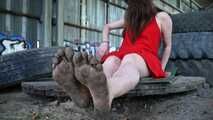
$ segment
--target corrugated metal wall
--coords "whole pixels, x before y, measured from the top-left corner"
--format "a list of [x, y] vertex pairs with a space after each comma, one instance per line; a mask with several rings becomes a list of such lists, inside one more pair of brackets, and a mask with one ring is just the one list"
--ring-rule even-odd
[[[117, 20], [124, 16], [124, 11], [127, 6], [124, 2], [124, 0], [47, 0], [50, 2], [44, 2], [45, 0], [0, 0], [0, 32], [9, 32], [13, 34], [18, 34], [24, 36], [27, 40], [31, 40], [35, 42], [40, 41], [42, 47], [49, 47], [55, 45], [63, 44], [63, 36], [65, 41], [69, 41], [71, 42], [76, 41], [83, 42], [90, 42], [92, 43], [97, 42], [101, 42], [102, 38], [102, 30], [105, 23]], [[177, 0], [172, 1], [166, 0], [162, 3], [162, 0], [155, 0], [155, 4], [164, 8], [164, 10], [170, 11], [174, 13], [179, 12], [176, 8], [178, 6], [183, 9], [189, 9], [181, 3], [180, 6], [177, 4]], [[118, 47], [120, 44], [121, 39], [122, 41], [121, 32], [122, 30], [114, 30], [110, 35], [111, 46]], [[65, 25], [61, 27], [59, 25], [60, 18], [56, 16], [58, 16], [58, 3], [62, 3], [62, 12], [59, 14], [62, 19], [60, 23]], [[63, 30], [65, 31], [60, 33], [60, 38], [58, 33]], [[44, 4], [45, 5], [47, 9], [43, 9]], [[176, 7], [172, 7], [171, 4]], [[167, 5], [165, 2], [168, 2]], [[63, 15], [60, 14], [63, 12]], [[62, 28], [59, 30], [58, 28]]]
[[40, 20], [42, 15], [42, 0], [1, 0], [0, 9], [0, 32], [6, 32], [11, 34], [15, 34], [22, 35], [26, 40], [30, 40], [33, 41], [34, 45], [35, 48], [36, 46], [36, 41], [41, 40], [42, 35], [38, 32], [41, 32], [41, 24]]
[[[102, 40], [102, 32], [104, 24], [108, 21], [112, 21], [120, 19], [124, 14], [124, 9], [116, 7], [116, 5], [124, 5], [124, 4], [123, 0], [111, 0], [108, 2], [113, 3], [108, 6], [107, 7], [107, 3], [102, 0], [65, 0], [64, 3], [64, 20], [65, 24], [64, 29], [64, 39], [67, 41], [71, 41], [71, 42], [75, 41], [79, 41], [83, 43], [86, 42], [94, 43], [101, 42]], [[110, 35], [111, 42], [111, 46], [115, 46], [118, 47], [122, 38], [121, 35], [121, 30], [117, 31], [119, 30], [111, 32], [114, 34]], [[107, 16], [107, 11], [108, 13], [108, 19]]]
[[[96, 42], [100, 42], [102, 39], [102, 31], [103, 27], [107, 20], [111, 21], [114, 20], [119, 19], [122, 15], [120, 8], [113, 7], [111, 4], [108, 9], [105, 1], [101, 0], [64, 0], [64, 40], [73, 41], [88, 42], [92, 43]], [[34, 42], [43, 40], [43, 18], [42, 17], [44, 11], [42, 7], [44, 3], [42, 0], [1, 0], [0, 9], [0, 32], [8, 32], [12, 34], [18, 34], [24, 36], [28, 40], [33, 40]], [[48, 29], [53, 32], [51, 33], [52, 39], [50, 44], [56, 45], [57, 41], [56, 36], [57, 33], [55, 29], [58, 29], [53, 25], [51, 29]], [[52, 12], [50, 17], [54, 18], [56, 15], [57, 9], [56, 5], [52, 5]], [[121, 37], [117, 37], [120, 35], [120, 31], [115, 31], [111, 38], [115, 40], [115, 39], [119, 39], [120, 42]], [[107, 10], [109, 13], [109, 17], [107, 18]], [[112, 42], [112, 45], [115, 45], [115, 42]], [[45, 44], [43, 41], [39, 43]], [[112, 13], [115, 11], [116, 15]], [[58, 2], [52, 2], [54, 4]], [[60, 0], [57, 1], [60, 2]], [[122, 0], [117, 0], [120, 1]], [[43, 46], [45, 45], [40, 45]]]
[[[80, 11], [81, 13], [80, 8], [80, 0], [65, 0], [64, 5], [64, 22], [67, 23], [80, 26], [81, 25], [80, 21], [81, 17], [80, 14], [81, 16]], [[80, 39], [80, 29], [78, 28], [66, 25], [64, 27], [64, 39], [69, 41], [73, 41], [77, 39]]]
[[195, 11], [201, 9], [201, 6], [194, 1], [196, 0], [154, 0], [155, 5], [160, 9], [161, 9], [168, 12], [168, 13], [173, 14], [183, 13], [188, 12]]

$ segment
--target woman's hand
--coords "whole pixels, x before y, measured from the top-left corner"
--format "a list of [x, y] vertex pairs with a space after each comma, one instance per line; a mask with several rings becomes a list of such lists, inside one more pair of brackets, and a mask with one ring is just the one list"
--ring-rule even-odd
[[97, 51], [97, 53], [96, 53], [99, 58], [101, 58], [108, 53], [109, 53], [109, 43], [108, 42], [104, 42], [102, 43], [101, 43]]

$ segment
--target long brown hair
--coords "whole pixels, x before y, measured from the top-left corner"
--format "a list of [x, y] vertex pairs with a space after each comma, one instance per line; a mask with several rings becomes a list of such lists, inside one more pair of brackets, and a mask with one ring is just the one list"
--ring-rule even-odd
[[133, 43], [135, 42], [137, 38], [148, 23], [151, 19], [152, 17], [156, 15], [157, 11], [157, 10], [153, 3], [153, 0], [129, 0], [127, 1], [128, 7], [125, 14], [125, 24], [126, 30], [130, 31], [129, 32], [129, 36], [131, 37], [132, 44]]

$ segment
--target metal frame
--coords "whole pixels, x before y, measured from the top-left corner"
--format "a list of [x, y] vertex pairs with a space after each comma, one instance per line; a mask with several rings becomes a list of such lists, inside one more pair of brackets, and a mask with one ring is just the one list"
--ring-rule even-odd
[[174, 9], [179, 12], [181, 13], [185, 13], [180, 9], [179, 9], [175, 6], [169, 3], [164, 0], [160, 0], [162, 3], [172, 8], [173, 9]]
[[[102, 31], [98, 29], [86, 27], [81, 25], [71, 24], [73, 23], [64, 22], [64, 25], [72, 27], [79, 28], [81, 30], [82, 29], [95, 32], [101, 33]], [[106, 3], [106, 21], [105, 19], [106, 23], [110, 22], [108, 21], [109, 15], [109, 5], [112, 5], [122, 9], [125, 10], [126, 8], [119, 5], [115, 4], [111, 2], [108, 1], [110, 0], [100, 0]], [[121, 37], [123, 36], [118, 34], [112, 33], [109, 34], [117, 37]], [[80, 33], [80, 40], [81, 38], [81, 31]], [[82, 3], [82, 0], [80, 0], [80, 3]], [[80, 10], [82, 7], [81, 5]], [[81, 15], [81, 12], [80, 13]]]
[[181, 0], [181, 2], [188, 6], [191, 10], [192, 11], [193, 10], [192, 5], [192, 4], [196, 5], [199, 9], [199, 11], [202, 7], [195, 1], [191, 0], [188, 1], [190, 2], [189, 5], [185, 2], [187, 1]]
[[21, 13], [9, 10], [1, 9], [0, 7], [0, 13], [4, 14], [8, 14], [21, 17], [26, 17], [26, 18], [38, 20], [40, 22], [41, 22], [41, 18], [36, 16], [24, 13]]

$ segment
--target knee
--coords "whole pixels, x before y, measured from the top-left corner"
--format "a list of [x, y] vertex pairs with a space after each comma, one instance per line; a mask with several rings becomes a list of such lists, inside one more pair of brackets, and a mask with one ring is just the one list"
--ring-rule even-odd
[[119, 58], [115, 56], [110, 56], [112, 57], [107, 58], [103, 64], [103, 66], [116, 66], [120, 65], [120, 59]]
[[131, 54], [124, 56], [124, 57], [122, 61], [123, 64], [135, 64], [135, 60], [136, 62], [134, 55], [135, 54]]

